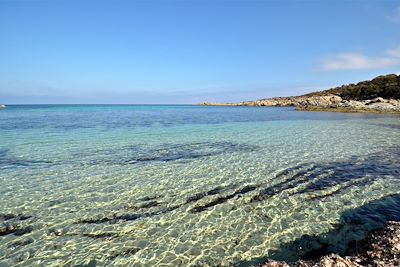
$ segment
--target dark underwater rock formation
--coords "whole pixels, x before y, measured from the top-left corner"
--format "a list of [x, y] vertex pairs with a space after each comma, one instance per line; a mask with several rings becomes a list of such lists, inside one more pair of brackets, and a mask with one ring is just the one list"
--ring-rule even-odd
[[20, 236], [24, 235], [33, 231], [33, 227], [30, 225], [26, 225], [25, 221], [30, 219], [33, 217], [29, 215], [20, 214], [2, 213], [0, 213], [0, 237], [5, 236], [10, 234], [14, 234], [16, 236]]

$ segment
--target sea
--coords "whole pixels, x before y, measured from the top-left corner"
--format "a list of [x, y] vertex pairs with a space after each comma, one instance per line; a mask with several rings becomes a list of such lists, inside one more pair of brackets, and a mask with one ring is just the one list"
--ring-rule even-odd
[[358, 113], [302, 112], [290, 107], [216, 107], [189, 105], [9, 105], [0, 111], [0, 266], [255, 266], [270, 258], [289, 261], [312, 258], [329, 252], [344, 253], [349, 241], [362, 239], [369, 230], [383, 225], [387, 220], [400, 220], [400, 116]]

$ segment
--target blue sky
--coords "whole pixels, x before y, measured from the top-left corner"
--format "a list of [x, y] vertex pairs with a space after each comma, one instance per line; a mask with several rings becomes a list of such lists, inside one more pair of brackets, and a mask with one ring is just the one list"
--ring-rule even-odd
[[203, 101], [235, 102], [277, 96], [295, 95], [370, 78], [383, 74], [400, 72], [400, 1], [200, 1], [132, 1], [17, 1], [0, 0], [0, 101], [7, 104], [18, 103], [197, 103]]

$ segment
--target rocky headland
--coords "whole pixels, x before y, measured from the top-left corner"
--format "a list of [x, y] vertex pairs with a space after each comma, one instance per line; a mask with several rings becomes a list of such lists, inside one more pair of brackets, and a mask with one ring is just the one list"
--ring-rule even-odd
[[297, 110], [310, 111], [326, 111], [349, 112], [363, 112], [386, 113], [400, 113], [400, 100], [392, 99], [386, 99], [379, 97], [373, 99], [363, 100], [345, 100], [340, 97], [335, 95], [330, 96], [310, 97], [296, 104]]
[[305, 95], [286, 97], [279, 97], [264, 99], [253, 101], [246, 101], [238, 103], [211, 103], [205, 102], [200, 105], [209, 106], [263, 106], [276, 107], [295, 106], [297, 110], [308, 111], [326, 111], [349, 112], [363, 112], [386, 113], [400, 113], [400, 75], [390, 74], [391, 75], [379, 76], [369, 81], [365, 81], [355, 84], [344, 85], [323, 91], [310, 93]]
[[0, 104], [0, 109], [2, 109], [6, 108], [6, 105], [2, 104]]
[[371, 231], [367, 236], [367, 237], [359, 241], [353, 241], [349, 243], [346, 255], [348, 256], [342, 256], [335, 254], [326, 255], [313, 260], [300, 260], [293, 263], [289, 263], [270, 260], [258, 267], [360, 267], [364, 266], [391, 267], [400, 266], [400, 222], [389, 221], [383, 228]]

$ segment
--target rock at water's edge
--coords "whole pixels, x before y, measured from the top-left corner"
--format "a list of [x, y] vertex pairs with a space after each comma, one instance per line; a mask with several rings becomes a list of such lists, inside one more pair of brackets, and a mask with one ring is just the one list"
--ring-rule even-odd
[[306, 111], [329, 111], [352, 112], [363, 112], [386, 113], [400, 113], [400, 100], [392, 99], [384, 99], [380, 97], [374, 99], [357, 101], [355, 100], [345, 100], [336, 95], [324, 95], [322, 96], [305, 96], [282, 98], [273, 98], [247, 102], [243, 102], [236, 104], [224, 104], [218, 103], [214, 104], [205, 102], [205, 103], [200, 104], [206, 106], [267, 106], [274, 107], [295, 106], [297, 110]]
[[391, 267], [400, 266], [400, 222], [392, 222], [387, 223], [383, 228], [371, 231], [364, 240], [357, 241], [353, 241], [349, 243], [347, 251], [348, 256], [341, 256], [334, 254], [327, 255], [315, 260], [305, 261], [300, 260], [294, 263], [287, 263], [270, 260], [258, 267], [350, 267], [373, 266], [382, 266]]

